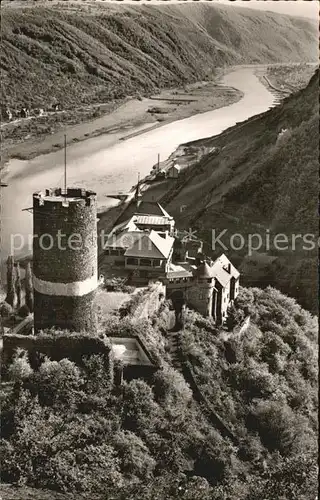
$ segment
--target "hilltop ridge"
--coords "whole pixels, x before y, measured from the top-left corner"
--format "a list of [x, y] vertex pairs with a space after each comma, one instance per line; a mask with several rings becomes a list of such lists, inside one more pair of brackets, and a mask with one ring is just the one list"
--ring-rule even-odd
[[1, 59], [2, 81], [2, 102], [4, 106], [14, 107], [25, 106], [42, 106], [58, 101], [66, 109], [85, 104], [123, 98], [128, 95], [147, 94], [163, 87], [170, 87], [210, 77], [215, 68], [226, 65], [249, 63], [296, 62], [317, 59], [317, 26], [308, 20], [244, 9], [213, 5], [144, 5], [92, 4], [65, 3], [42, 7], [3, 7], [2, 12], [2, 46]]

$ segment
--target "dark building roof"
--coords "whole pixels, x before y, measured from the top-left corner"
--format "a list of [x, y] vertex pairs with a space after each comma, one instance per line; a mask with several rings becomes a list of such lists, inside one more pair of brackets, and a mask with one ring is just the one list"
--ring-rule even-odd
[[122, 213], [116, 221], [115, 224], [116, 225], [129, 220], [134, 215], [144, 215], [153, 216], [168, 217], [171, 221], [172, 218], [164, 209], [159, 203], [150, 201], [142, 201], [137, 203], [137, 199], [133, 199], [129, 204]]
[[171, 217], [158, 202], [146, 201], [142, 201], [139, 205], [137, 209], [136, 207], [135, 213], [140, 214], [167, 217], [171, 219]]

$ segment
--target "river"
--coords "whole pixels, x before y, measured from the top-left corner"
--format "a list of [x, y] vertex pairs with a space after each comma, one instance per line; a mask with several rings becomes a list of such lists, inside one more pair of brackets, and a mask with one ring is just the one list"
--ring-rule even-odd
[[[222, 80], [223, 84], [239, 89], [244, 95], [242, 99], [234, 104], [177, 121], [123, 141], [123, 133], [103, 135], [70, 145], [67, 151], [67, 170], [68, 186], [79, 186], [94, 190], [98, 194], [98, 206], [110, 206], [118, 202], [107, 199], [106, 195], [120, 190], [127, 191], [136, 183], [138, 171], [142, 177], [148, 174], [156, 161], [159, 152], [162, 160], [168, 157], [180, 144], [218, 134], [229, 127], [267, 110], [274, 105], [275, 98], [259, 80], [255, 73], [255, 67], [233, 68]], [[8, 174], [3, 180], [10, 186], [3, 189], [1, 195], [1, 258], [5, 258], [10, 252], [12, 235], [18, 234], [22, 237], [15, 237], [16, 245], [23, 239], [24, 247], [14, 252], [17, 257], [29, 253], [32, 230], [32, 214], [22, 210], [32, 206], [32, 192], [51, 187], [62, 186], [63, 178], [64, 152], [60, 151], [40, 156], [28, 161], [12, 160], [7, 164]]]

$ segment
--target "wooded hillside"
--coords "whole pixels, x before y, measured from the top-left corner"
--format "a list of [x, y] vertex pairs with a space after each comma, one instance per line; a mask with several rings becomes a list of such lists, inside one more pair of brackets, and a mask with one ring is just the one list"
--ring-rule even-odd
[[275, 14], [208, 4], [160, 6], [113, 4], [106, 5], [102, 3], [87, 5], [81, 2], [60, 2], [47, 6], [2, 8], [1, 19], [2, 48], [0, 61], [2, 76], [2, 104], [13, 108], [21, 106], [43, 107], [57, 100], [65, 108], [72, 108], [84, 104], [106, 101], [140, 93], [144, 94], [153, 92], [159, 88], [172, 86], [203, 79], [211, 75], [217, 66], [246, 63], [292, 62], [317, 60], [317, 25], [307, 20]]

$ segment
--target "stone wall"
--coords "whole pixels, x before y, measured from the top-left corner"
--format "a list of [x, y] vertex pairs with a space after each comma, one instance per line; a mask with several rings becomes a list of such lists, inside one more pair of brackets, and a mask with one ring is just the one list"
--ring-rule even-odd
[[212, 305], [213, 283], [211, 287], [208, 283], [204, 282], [205, 283], [196, 283], [192, 286], [186, 290], [186, 300], [188, 305], [189, 305], [197, 311], [204, 316], [210, 316], [212, 309]]
[[30, 360], [35, 362], [36, 358], [41, 354], [46, 356], [52, 360], [58, 361], [62, 359], [67, 358], [81, 366], [83, 357], [98, 354], [103, 355], [110, 371], [113, 364], [113, 354], [110, 341], [106, 338], [101, 338], [78, 334], [65, 333], [58, 333], [56, 334], [43, 334], [35, 336], [33, 335], [5, 334], [3, 337], [2, 362], [3, 366], [10, 364], [15, 352], [18, 348], [28, 351]]
[[160, 305], [164, 299], [166, 294], [166, 286], [159, 281], [151, 286], [141, 298], [141, 302], [138, 305], [133, 314], [134, 319], [148, 318], [150, 317], [159, 310]]
[[90, 293], [83, 296], [51, 296], [38, 293], [35, 289], [34, 298], [36, 307], [34, 312], [35, 322], [35, 331], [45, 330], [54, 327], [58, 329], [66, 329], [78, 332], [86, 331], [90, 333], [94, 333], [97, 325], [97, 320], [96, 311], [94, 306], [94, 302], [96, 291]]

